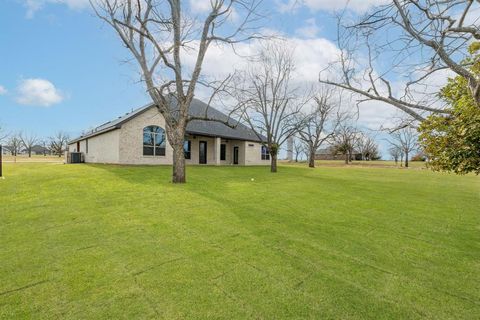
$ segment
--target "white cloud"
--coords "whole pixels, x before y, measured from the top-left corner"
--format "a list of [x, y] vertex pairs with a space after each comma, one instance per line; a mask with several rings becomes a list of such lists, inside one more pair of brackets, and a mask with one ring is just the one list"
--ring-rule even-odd
[[[333, 61], [337, 59], [340, 52], [334, 43], [324, 38], [305, 39], [299, 38], [286, 38], [287, 46], [294, 49], [295, 63], [296, 67], [295, 80], [305, 82], [317, 82], [320, 70], [324, 69]], [[261, 46], [260, 41], [254, 41], [250, 43], [240, 43], [235, 46], [235, 52], [231, 46], [226, 45], [212, 44], [209, 48], [202, 67], [202, 74], [208, 77], [217, 78], [223, 77], [235, 71], [235, 69], [245, 69], [249, 63], [246, 57], [254, 56], [259, 50]], [[194, 65], [196, 57], [196, 50], [191, 50], [182, 54], [182, 58], [187, 69], [192, 69]]]
[[300, 28], [296, 29], [295, 33], [302, 37], [307, 38], [315, 38], [320, 30], [314, 18], [310, 18], [305, 21], [306, 22], [304, 26]]
[[[295, 63], [296, 67], [294, 76], [292, 80], [295, 84], [302, 84], [309, 86], [318, 84], [319, 72], [325, 69], [335, 61], [338, 61], [340, 51], [336, 45], [331, 41], [324, 38], [306, 38], [292, 37], [286, 39], [288, 47], [294, 48]], [[260, 42], [253, 42], [250, 44], [241, 43], [236, 46], [236, 53], [232, 50], [230, 46], [224, 46], [212, 45], [209, 49], [203, 65], [202, 71], [205, 76], [220, 79], [231, 73], [236, 69], [242, 69], [246, 68], [248, 63], [245, 58], [254, 54], [260, 47]], [[392, 119], [397, 110], [392, 106], [379, 102], [375, 101], [371, 102], [360, 104], [358, 125], [377, 131], [380, 127], [393, 127]], [[342, 92], [342, 105], [352, 111], [356, 111], [356, 102], [359, 96], [353, 96], [348, 92]], [[184, 61], [189, 68], [193, 67], [195, 56], [193, 52], [184, 56]], [[209, 98], [209, 93], [199, 86], [196, 94], [201, 99]]]
[[4, 86], [0, 85], [0, 95], [5, 95], [8, 91]]
[[191, 0], [189, 1], [191, 10], [194, 13], [205, 13], [211, 10], [212, 7], [211, 4], [210, 0]]
[[50, 4], [62, 4], [66, 5], [71, 9], [78, 10], [86, 8], [90, 5], [88, 0], [23, 0], [25, 6], [27, 10], [26, 17], [28, 18], [32, 18], [38, 10], [42, 9], [45, 5]]
[[345, 8], [360, 13], [364, 12], [374, 6], [388, 3], [390, 0], [288, 0], [284, 1], [280, 0], [277, 3], [277, 7], [279, 11], [283, 13], [291, 11], [296, 9], [303, 5], [313, 11], [323, 10], [330, 11], [341, 10]]
[[60, 103], [64, 98], [61, 92], [49, 81], [44, 79], [40, 79], [28, 79], [22, 80], [20, 84], [17, 89], [18, 94], [16, 98], [16, 102], [23, 105], [38, 106], [48, 107], [54, 104]]

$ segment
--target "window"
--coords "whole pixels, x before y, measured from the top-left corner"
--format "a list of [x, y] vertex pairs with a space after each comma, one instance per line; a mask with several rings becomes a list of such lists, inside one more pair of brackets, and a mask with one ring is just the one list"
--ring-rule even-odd
[[89, 150], [88, 139], [84, 140], [86, 141], [86, 153], [88, 154], [89, 151], [87, 150]]
[[270, 155], [267, 147], [266, 146], [262, 146], [261, 149], [261, 159], [264, 160], [270, 160]]
[[149, 126], [144, 128], [143, 133], [143, 156], [165, 156], [165, 148], [166, 144], [165, 137], [165, 131], [161, 127], [155, 126]]
[[220, 153], [220, 160], [226, 160], [226, 144], [221, 144]]
[[189, 140], [185, 140], [184, 143], [184, 151], [185, 159], [191, 159], [191, 141]]

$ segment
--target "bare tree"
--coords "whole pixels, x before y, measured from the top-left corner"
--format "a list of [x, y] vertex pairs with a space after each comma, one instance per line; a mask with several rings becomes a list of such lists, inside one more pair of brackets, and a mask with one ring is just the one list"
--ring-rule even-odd
[[335, 131], [338, 124], [338, 113], [335, 112], [337, 108], [336, 104], [333, 100], [334, 91], [323, 86], [316, 94], [313, 99], [315, 104], [313, 109], [309, 113], [305, 113], [302, 115], [303, 121], [298, 133], [300, 138], [306, 145], [308, 149], [308, 153], [309, 167], [314, 168], [315, 166], [315, 156], [316, 152], [323, 143], [331, 139]]
[[31, 157], [32, 153], [32, 149], [35, 144], [36, 144], [38, 140], [37, 136], [33, 134], [29, 134], [22, 132], [19, 136], [21, 143], [27, 152], [28, 153], [28, 157]]
[[243, 120], [247, 123], [261, 140], [267, 139], [264, 143], [270, 155], [271, 165], [271, 172], [277, 172], [277, 159], [280, 148], [284, 142], [295, 134], [300, 126], [298, 119], [302, 108], [306, 102], [300, 88], [292, 84], [292, 79], [294, 68], [293, 50], [287, 47], [286, 43], [275, 41], [264, 45], [256, 60], [251, 63], [249, 68], [241, 75], [239, 83], [236, 88], [236, 96], [240, 106], [239, 111]]
[[[389, 104], [401, 110], [417, 121], [422, 121], [429, 113], [448, 113], [435, 94], [438, 90], [433, 84], [432, 80], [439, 76], [446, 77], [439, 72], [452, 72], [467, 79], [472, 94], [480, 109], [480, 81], [469, 67], [469, 63], [465, 61], [468, 46], [472, 39], [480, 39], [480, 28], [478, 22], [478, 14], [473, 10], [479, 8], [479, 0], [447, 0], [443, 1], [433, 0], [393, 0], [387, 4], [379, 6], [356, 22], [350, 23], [340, 16], [338, 26], [338, 44], [341, 50], [339, 61], [334, 65], [338, 72], [332, 73], [328, 76], [324, 72], [320, 77], [320, 82], [342, 88], [362, 97], [357, 103], [374, 100]], [[387, 67], [379, 61], [388, 61]], [[403, 83], [403, 88], [397, 90], [397, 87]], [[330, 75], [341, 75], [337, 79]]]
[[357, 135], [356, 147], [358, 151], [361, 155], [362, 159], [367, 161], [376, 160], [380, 158], [379, 150], [378, 145], [374, 138], [364, 132], [359, 132], [358, 137]]
[[65, 133], [60, 131], [48, 139], [50, 140], [49, 144], [49, 148], [54, 155], [58, 155], [58, 157], [61, 157], [65, 151], [67, 147], [67, 143], [69, 139], [68, 135]]
[[22, 143], [20, 136], [20, 134], [16, 133], [11, 133], [13, 134], [9, 135], [7, 142], [8, 148], [11, 154], [11, 155], [16, 157], [21, 151]]
[[395, 131], [391, 133], [391, 139], [388, 140], [392, 147], [398, 148], [402, 153], [405, 157], [405, 167], [409, 167], [409, 155], [417, 148], [418, 144], [418, 137], [416, 129], [409, 127], [408, 127]]
[[[207, 117], [207, 110], [204, 117], [193, 116], [189, 114], [189, 109], [198, 84], [213, 90], [213, 96], [229, 78], [219, 83], [208, 82], [202, 76], [202, 66], [209, 47], [214, 43], [222, 43], [230, 45], [257, 37], [254, 31], [254, 24], [261, 17], [256, 13], [260, 0], [211, 0], [209, 10], [204, 16], [190, 17], [187, 10], [183, 9], [182, 0], [89, 0], [98, 17], [115, 30], [138, 64], [149, 95], [165, 119], [167, 138], [173, 149], [173, 172], [172, 181], [177, 184], [186, 182], [185, 162], [183, 146], [187, 123], [192, 120], [204, 120], [219, 121]], [[187, 69], [182, 56], [186, 51], [194, 54], [194, 66], [192, 70]], [[225, 121], [225, 125], [231, 125], [230, 121]]]
[[50, 153], [49, 147], [49, 143], [48, 139], [41, 139], [39, 142], [42, 147], [43, 151], [44, 158], [45, 156], [46, 158], [47, 153]]
[[339, 153], [344, 155], [345, 159], [345, 164], [349, 164], [349, 162], [354, 158], [352, 157], [357, 141], [359, 135], [356, 126], [351, 124], [348, 118], [344, 118], [338, 125], [333, 136], [333, 146], [332, 150], [335, 154]]
[[293, 147], [294, 161], [297, 162], [298, 162], [299, 158], [304, 154], [308, 156], [308, 149], [304, 142], [302, 140], [298, 139], [293, 139]]
[[402, 157], [403, 153], [401, 149], [400, 148], [396, 146], [393, 146], [388, 149], [390, 155], [395, 162], [395, 165], [399, 164], [398, 163], [399, 158]]
[[0, 145], [1, 143], [1, 142], [5, 140], [9, 135], [5, 130], [4, 128], [0, 126]]

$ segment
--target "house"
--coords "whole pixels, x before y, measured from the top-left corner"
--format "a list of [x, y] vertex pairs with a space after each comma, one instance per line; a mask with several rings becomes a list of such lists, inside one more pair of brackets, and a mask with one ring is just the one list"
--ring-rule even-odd
[[[173, 150], [166, 138], [165, 120], [154, 104], [149, 104], [99, 126], [77, 138], [68, 142], [68, 152], [81, 152], [83, 160], [88, 163], [103, 163], [144, 165], [173, 164]], [[265, 165], [269, 163], [269, 154], [266, 147], [262, 143], [263, 137], [259, 138], [253, 130], [228, 118], [225, 114], [209, 106], [197, 99], [193, 99], [189, 112], [191, 116], [206, 117], [230, 123], [234, 128], [217, 121], [193, 120], [188, 123], [184, 146], [186, 164], [237, 165]]]
[[37, 144], [32, 147], [32, 154], [39, 155], [50, 155], [51, 153], [49, 149], [47, 147], [43, 146]]
[[[345, 155], [342, 154], [335, 151], [333, 146], [332, 146], [322, 149], [318, 149], [316, 153], [315, 154], [315, 160], [345, 160]], [[354, 151], [350, 160], [362, 160], [362, 156], [360, 152]]]
[[11, 153], [10, 148], [7, 146], [2, 146], [2, 151], [1, 149], [2, 155], [10, 155]]

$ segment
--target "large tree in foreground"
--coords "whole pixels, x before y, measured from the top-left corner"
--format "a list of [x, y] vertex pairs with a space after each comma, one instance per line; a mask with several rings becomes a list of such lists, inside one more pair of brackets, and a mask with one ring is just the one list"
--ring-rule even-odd
[[464, 78], [468, 89], [477, 108], [480, 109], [480, 79], [463, 60], [468, 55], [467, 46], [473, 39], [480, 39], [480, 24], [478, 24], [478, 12], [480, 1], [476, 0], [393, 0], [375, 8], [358, 21], [348, 22], [344, 19], [340, 20], [338, 41], [341, 53], [334, 72], [322, 73], [320, 77], [321, 82], [345, 89], [359, 96], [359, 103], [372, 100], [389, 104], [401, 110], [417, 121], [422, 121], [430, 114], [449, 114], [450, 110], [438, 101], [436, 83], [439, 77], [446, 78], [445, 73], [453, 73]]
[[277, 172], [277, 160], [280, 147], [297, 132], [300, 126], [299, 117], [301, 111], [306, 102], [304, 94], [300, 87], [294, 84], [292, 80], [295, 67], [293, 52], [284, 41], [271, 41], [263, 46], [256, 59], [242, 75], [238, 77], [238, 82], [236, 88], [236, 95], [239, 106], [238, 110], [242, 118], [252, 129], [260, 139], [267, 138], [263, 145], [268, 148], [271, 164], [271, 172]]
[[[153, 102], [165, 119], [167, 138], [173, 149], [173, 183], [186, 183], [184, 151], [183, 147], [188, 121], [200, 119], [189, 114], [189, 109], [197, 87], [203, 85], [209, 88], [215, 87], [213, 93], [218, 92], [216, 84], [207, 81], [202, 77], [202, 66], [209, 47], [216, 42], [230, 45], [256, 37], [254, 33], [254, 24], [259, 18], [256, 12], [260, 0], [212, 0], [208, 2], [208, 12], [194, 17], [184, 7], [185, 1], [177, 0], [89, 0], [98, 17], [99, 17], [114, 29], [141, 69], [141, 77]], [[186, 51], [193, 57], [193, 67], [188, 69], [184, 61]], [[203, 120], [215, 120], [206, 118], [206, 112]]]
[[[452, 171], [458, 174], [464, 174], [472, 172], [480, 175], [480, 109], [476, 107], [475, 99], [472, 95], [470, 88], [468, 79], [458, 76], [449, 80], [448, 84], [441, 90], [441, 97], [448, 103], [451, 114], [447, 116], [437, 115], [432, 115], [422, 122], [419, 129], [420, 133], [420, 143], [429, 159], [428, 166], [434, 170], [443, 171]], [[473, 43], [470, 49], [473, 56], [465, 62], [471, 63], [471, 71], [480, 76], [480, 43]]]

